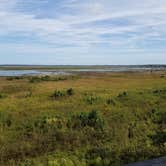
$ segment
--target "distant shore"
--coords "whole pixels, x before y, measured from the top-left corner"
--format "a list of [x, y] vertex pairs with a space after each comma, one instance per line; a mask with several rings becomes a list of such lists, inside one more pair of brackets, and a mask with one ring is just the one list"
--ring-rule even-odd
[[14, 65], [10, 66], [9, 64], [8, 66], [2, 65], [4, 66], [0, 66], [0, 76], [30, 76], [49, 75], [64, 75], [89, 73], [96, 73], [123, 72], [151, 72], [162, 71], [166, 71], [166, 65], [129, 65], [123, 66], [119, 65], [115, 66], [74, 66], [31, 66], [18, 66]]
[[90, 70], [94, 69], [103, 70], [109, 70], [126, 69], [147, 69], [151, 70], [152, 69], [157, 70], [161, 70], [166, 69], [166, 64], [160, 64], [162, 65], [156, 64], [149, 64], [145, 65], [0, 65], [0, 70]]

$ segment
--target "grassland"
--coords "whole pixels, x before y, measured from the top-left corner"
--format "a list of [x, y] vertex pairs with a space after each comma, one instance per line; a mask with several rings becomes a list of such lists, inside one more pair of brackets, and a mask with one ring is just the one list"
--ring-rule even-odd
[[140, 72], [136, 73], [132, 72], [118, 73], [91, 73], [74, 76], [40, 77], [0, 77], [0, 165], [5, 166], [94, 166], [118, 166], [137, 161], [166, 155], [166, 71], [159, 71], [157, 72]]

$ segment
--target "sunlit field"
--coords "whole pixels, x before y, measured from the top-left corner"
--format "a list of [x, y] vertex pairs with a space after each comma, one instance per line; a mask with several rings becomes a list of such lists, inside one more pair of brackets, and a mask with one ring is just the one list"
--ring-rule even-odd
[[166, 155], [166, 71], [159, 71], [157, 72], [134, 72], [112, 73], [87, 73], [65, 76], [15, 77], [0, 77], [0, 165], [5, 166], [100, 166], [118, 166], [133, 162], [157, 157]]

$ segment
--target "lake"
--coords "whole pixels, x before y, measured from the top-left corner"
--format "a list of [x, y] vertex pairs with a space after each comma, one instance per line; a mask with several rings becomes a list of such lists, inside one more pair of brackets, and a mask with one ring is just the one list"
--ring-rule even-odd
[[28, 76], [43, 75], [52, 75], [50, 74], [57, 75], [65, 75], [69, 74], [67, 72], [59, 71], [48, 71], [32, 70], [0, 70], [0, 76]]
[[112, 67], [94, 68], [88, 68], [66, 69], [59, 69], [45, 70], [47, 69], [39, 70], [34, 70], [30, 69], [26, 70], [0, 70], [0, 76], [27, 76], [44, 75], [69, 75], [78, 72], [117, 72], [134, 71], [150, 71], [161, 70], [166, 69], [164, 66], [164, 68], [158, 67], [150, 67], [132, 66], [112, 66]]

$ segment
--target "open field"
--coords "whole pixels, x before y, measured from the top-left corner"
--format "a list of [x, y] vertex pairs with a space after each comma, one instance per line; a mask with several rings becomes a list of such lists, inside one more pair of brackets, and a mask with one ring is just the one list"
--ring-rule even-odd
[[157, 157], [166, 155], [166, 71], [158, 71], [156, 72], [133, 72], [111, 73], [85, 73], [80, 75], [70, 76], [54, 76], [32, 77], [0, 77], [0, 165], [5, 166], [86, 166], [119, 166], [133, 162]]

